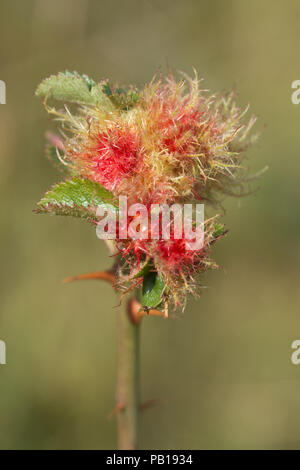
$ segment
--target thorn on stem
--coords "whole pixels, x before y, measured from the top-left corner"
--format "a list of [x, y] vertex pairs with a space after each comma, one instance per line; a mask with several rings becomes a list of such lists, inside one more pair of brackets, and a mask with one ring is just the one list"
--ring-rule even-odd
[[133, 298], [128, 301], [127, 308], [127, 312], [130, 319], [134, 324], [138, 325], [140, 322], [142, 317], [151, 315], [154, 316], [158, 316], [162, 317], [167, 316], [162, 311], [154, 309], [147, 309], [143, 308], [139, 302], [135, 299]]
[[[139, 409], [140, 411], [144, 411], [155, 406], [161, 405], [163, 403], [162, 400], [155, 398], [157, 399], [154, 399], [148, 400], [140, 404]], [[117, 415], [125, 410], [125, 405], [124, 403], [120, 403], [116, 405], [116, 406], [109, 414], [108, 418], [111, 419], [115, 417]]]
[[119, 413], [125, 410], [125, 404], [123, 403], [118, 403], [116, 406], [111, 412], [108, 417], [110, 419], [111, 419]]
[[111, 271], [98, 271], [96, 272], [86, 273], [75, 276], [69, 277], [63, 280], [63, 283], [68, 283], [79, 280], [103, 280], [108, 282], [113, 286], [114, 286], [117, 280], [115, 274]]
[[153, 399], [146, 401], [140, 404], [140, 408], [139, 406], [140, 411], [144, 411], [155, 406], [161, 405], [163, 403], [162, 400], [158, 399]]

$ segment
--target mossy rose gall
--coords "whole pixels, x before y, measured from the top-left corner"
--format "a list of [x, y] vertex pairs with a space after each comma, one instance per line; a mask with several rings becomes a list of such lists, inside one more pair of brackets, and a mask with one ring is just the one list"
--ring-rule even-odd
[[[129, 207], [141, 207], [137, 211], [116, 219], [115, 240], [105, 240], [115, 263], [109, 271], [85, 274], [70, 279], [102, 279], [111, 283], [120, 294], [121, 309], [118, 318], [118, 371], [117, 402], [119, 447], [123, 449], [137, 448], [139, 399], [138, 376], [138, 334], [141, 317], [147, 315], [169, 317], [170, 308], [184, 307], [189, 294], [198, 295], [203, 273], [217, 266], [211, 257], [212, 247], [228, 232], [217, 219], [219, 215], [216, 211], [225, 195], [242, 195], [248, 185], [244, 160], [246, 151], [255, 138], [250, 133], [256, 118], [246, 118], [247, 109], [241, 109], [236, 105], [234, 93], [213, 95], [201, 89], [201, 80], [184, 76], [178, 80], [172, 75], [154, 77], [151, 82], [140, 89], [135, 87], [121, 88], [106, 79], [97, 82], [76, 72], [63, 72], [44, 80], [38, 87], [36, 94], [43, 99], [46, 110], [58, 124], [58, 134], [48, 133], [47, 155], [58, 163], [65, 174], [65, 179], [51, 188], [38, 203], [36, 212], [75, 216], [87, 219], [95, 225], [99, 224], [109, 206], [115, 216], [119, 211], [120, 198], [126, 198]], [[164, 218], [163, 210], [158, 210], [154, 226], [158, 236], [148, 232], [146, 237], [125, 237], [121, 235], [133, 226], [143, 230], [139, 220], [141, 210], [150, 215], [153, 207], [172, 207], [198, 203], [204, 205], [206, 218], [202, 221], [203, 239], [192, 251], [187, 243], [189, 239], [186, 226], [183, 221], [179, 237], [174, 213], [168, 224], [169, 237], [160, 237], [167, 227], [161, 225]], [[198, 225], [195, 212], [190, 212], [191, 227]]]

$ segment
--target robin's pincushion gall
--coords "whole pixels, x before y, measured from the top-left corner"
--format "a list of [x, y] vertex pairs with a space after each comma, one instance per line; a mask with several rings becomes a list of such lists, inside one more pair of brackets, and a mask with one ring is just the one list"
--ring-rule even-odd
[[[245, 170], [242, 165], [245, 151], [253, 140], [248, 134], [256, 119], [252, 117], [245, 124], [244, 117], [247, 110], [241, 110], [235, 105], [233, 92], [226, 96], [209, 94], [201, 89], [199, 79], [186, 77], [178, 81], [172, 76], [155, 78], [141, 90], [131, 87], [127, 90], [111, 85], [107, 79], [97, 84], [86, 76], [73, 72], [64, 72], [43, 81], [37, 89], [37, 95], [44, 98], [46, 109], [60, 124], [60, 137], [51, 134], [47, 152], [55, 156], [69, 174], [68, 180], [59, 184], [46, 194], [38, 205], [38, 212], [52, 212], [87, 217], [97, 222], [96, 209], [98, 201], [104, 198], [116, 203], [118, 196], [126, 196], [129, 204], [141, 203], [150, 209], [151, 204], [165, 204], [201, 202], [215, 208], [221, 196], [228, 194], [240, 194], [245, 186], [240, 177]], [[175, 239], [171, 226], [170, 239], [153, 240], [150, 236], [143, 240], [121, 239], [116, 235], [116, 249], [122, 260], [117, 271], [116, 285], [121, 290], [139, 286], [148, 281], [147, 276], [160, 285], [156, 306], [161, 307], [170, 301], [176, 306], [185, 304], [187, 293], [197, 294], [198, 274], [217, 266], [210, 258], [211, 245], [225, 235], [225, 229], [212, 217], [204, 222], [204, 244], [199, 250], [186, 250], [184, 230], [182, 239]], [[49, 106], [52, 100], [63, 103], [59, 108]], [[79, 200], [74, 199], [74, 188]]]

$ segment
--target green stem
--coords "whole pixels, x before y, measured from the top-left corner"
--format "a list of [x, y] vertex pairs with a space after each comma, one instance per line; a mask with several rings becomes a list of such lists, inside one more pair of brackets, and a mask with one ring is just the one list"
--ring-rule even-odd
[[127, 310], [127, 306], [128, 298], [123, 298], [118, 314], [118, 365], [117, 388], [117, 408], [120, 410], [117, 417], [118, 423], [118, 450], [128, 450], [137, 449], [138, 445], [139, 398], [139, 325], [133, 323], [129, 317]]

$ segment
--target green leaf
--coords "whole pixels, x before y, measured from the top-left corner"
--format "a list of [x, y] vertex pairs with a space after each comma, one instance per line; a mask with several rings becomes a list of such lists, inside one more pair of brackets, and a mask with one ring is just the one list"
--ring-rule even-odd
[[145, 276], [149, 271], [152, 266], [152, 262], [151, 258], [147, 258], [140, 268], [139, 269], [137, 273], [133, 276], [133, 279], [139, 278]]
[[51, 98], [60, 101], [99, 105], [111, 109], [112, 105], [110, 101], [103, 90], [103, 83], [96, 84], [92, 79], [85, 75], [81, 75], [76, 72], [61, 72], [57, 75], [53, 75], [41, 82], [36, 91], [36, 96], [43, 98]]
[[113, 207], [115, 207], [112, 194], [99, 184], [79, 177], [74, 177], [73, 179], [62, 182], [55, 185], [47, 192], [37, 205], [36, 213], [47, 213], [59, 215], [68, 215], [85, 218], [94, 217], [98, 206], [106, 206], [109, 204]]
[[114, 106], [122, 111], [127, 111], [133, 107], [137, 102], [139, 100], [139, 96], [136, 90], [134, 89], [125, 90], [125, 89], [119, 87], [117, 88], [111, 87], [107, 80], [103, 85], [102, 89], [105, 94], [110, 100]]
[[227, 230], [226, 230], [224, 225], [222, 224], [216, 224], [214, 228], [214, 233], [213, 231], [212, 238], [214, 239], [218, 238], [227, 233]]
[[105, 82], [103, 85], [103, 91], [107, 96], [111, 96], [112, 95], [112, 91], [110, 86], [108, 82]]
[[156, 271], [150, 271], [145, 275], [143, 280], [142, 297], [142, 303], [143, 307], [155, 308], [160, 305], [162, 301], [162, 297], [165, 287], [164, 281], [158, 274]]

